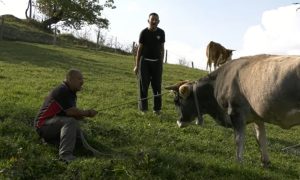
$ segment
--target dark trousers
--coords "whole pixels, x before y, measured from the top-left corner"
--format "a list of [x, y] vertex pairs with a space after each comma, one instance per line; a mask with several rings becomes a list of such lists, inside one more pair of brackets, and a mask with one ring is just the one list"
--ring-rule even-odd
[[139, 70], [139, 99], [140, 97], [139, 106], [139, 110], [143, 111], [147, 111], [148, 109], [148, 99], [147, 101], [148, 93], [148, 89], [151, 82], [152, 91], [154, 96], [154, 105], [153, 110], [156, 111], [161, 110], [162, 102], [161, 92], [162, 74], [162, 70], [163, 70], [162, 66], [162, 62], [158, 60], [159, 61], [148, 61], [143, 59], [145, 58], [141, 58]]
[[46, 142], [54, 143], [55, 142], [59, 142], [59, 156], [61, 157], [65, 156], [72, 155], [75, 147], [76, 141], [80, 140], [80, 129], [77, 120], [71, 117], [60, 116], [56, 116], [52, 118], [48, 120], [47, 120], [45, 125], [38, 129], [38, 132], [41, 137], [45, 139]]

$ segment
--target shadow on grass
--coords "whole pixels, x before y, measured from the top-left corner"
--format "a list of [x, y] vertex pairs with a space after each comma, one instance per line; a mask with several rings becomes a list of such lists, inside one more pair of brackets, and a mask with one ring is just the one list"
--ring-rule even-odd
[[271, 171], [268, 173], [262, 173], [259, 169], [260, 167], [252, 169], [247, 166], [239, 165], [240, 164], [230, 165], [227, 167], [223, 164], [219, 165], [209, 164], [203, 161], [198, 162], [193, 159], [188, 159], [180, 157], [176, 155], [162, 153], [156, 148], [145, 150], [139, 150], [136, 152], [126, 152], [126, 154], [117, 153], [113, 153], [113, 157], [104, 157], [100, 159], [105, 159], [110, 160], [111, 163], [109, 167], [105, 169], [106, 173], [106, 177], [110, 176], [113, 177], [117, 177], [121, 174], [114, 174], [119, 167], [123, 167], [124, 173], [128, 174], [132, 177], [139, 178], [139, 177], [155, 179], [273, 179], [276, 175], [270, 173], [273, 173], [280, 173], [284, 174], [288, 173], [287, 178], [297, 178], [297, 172], [293, 172], [292, 175], [290, 170], [283, 170], [279, 168], [271, 168], [267, 170], [261, 170], [264, 171]]

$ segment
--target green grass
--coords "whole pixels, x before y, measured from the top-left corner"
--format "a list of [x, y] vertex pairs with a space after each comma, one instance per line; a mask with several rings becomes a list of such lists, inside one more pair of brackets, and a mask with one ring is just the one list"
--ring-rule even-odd
[[[269, 169], [260, 168], [260, 156], [251, 124], [247, 129], [244, 159], [243, 165], [237, 164], [235, 160], [235, 145], [233, 141], [233, 131], [219, 126], [207, 115], [204, 127], [192, 126], [183, 129], [179, 129], [176, 124], [178, 116], [173, 103], [173, 98], [171, 94], [164, 94], [163, 99], [163, 113], [160, 118], [148, 113], [142, 117], [137, 111], [137, 106], [134, 102], [137, 98], [137, 89], [136, 78], [132, 71], [134, 63], [132, 56], [126, 56], [77, 48], [65, 48], [47, 45], [18, 42], [0, 41], [0, 179], [300, 179], [299, 154], [283, 152], [282, 148], [299, 143], [299, 128], [293, 128], [289, 130], [283, 130], [275, 126], [268, 125], [267, 130], [269, 151], [272, 164]], [[94, 108], [99, 110], [99, 115], [86, 121], [82, 126], [91, 145], [107, 155], [95, 157], [76, 151], [77, 160], [68, 165], [57, 160], [58, 152], [55, 146], [41, 144], [37, 134], [32, 126], [33, 120], [44, 98], [52, 88], [61, 83], [64, 78], [66, 71], [71, 68], [81, 69], [85, 77], [84, 90], [78, 94], [78, 106], [82, 108]], [[185, 79], [195, 80], [203, 76], [205, 72], [176, 65], [164, 65], [163, 83], [164, 87]], [[106, 108], [132, 101], [133, 103], [110, 109]], [[153, 100], [149, 100], [150, 106], [151, 108]]]

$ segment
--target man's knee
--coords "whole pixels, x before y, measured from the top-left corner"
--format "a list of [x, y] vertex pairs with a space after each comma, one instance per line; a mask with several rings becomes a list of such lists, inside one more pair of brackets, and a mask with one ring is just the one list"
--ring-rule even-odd
[[61, 119], [61, 123], [62, 121], [64, 125], [72, 126], [77, 127], [78, 127], [78, 122], [75, 118], [71, 117], [65, 117]]

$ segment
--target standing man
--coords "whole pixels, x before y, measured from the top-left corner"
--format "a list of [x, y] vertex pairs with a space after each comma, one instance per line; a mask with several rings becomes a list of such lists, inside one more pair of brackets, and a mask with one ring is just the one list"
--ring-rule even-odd
[[44, 103], [39, 111], [38, 115], [35, 120], [35, 126], [38, 133], [44, 140], [48, 142], [59, 141], [59, 158], [64, 161], [69, 162], [75, 159], [75, 156], [73, 156], [73, 151], [75, 147], [76, 139], [79, 139], [81, 131], [77, 121], [85, 117], [94, 117], [97, 113], [96, 111], [91, 109], [87, 110], [82, 110], [76, 107], [76, 102], [77, 98], [76, 93], [81, 90], [84, 82], [82, 73], [78, 70], [72, 69], [67, 72], [66, 76], [66, 80], [61, 84], [52, 90], [46, 99]]
[[162, 78], [163, 64], [164, 52], [165, 34], [163, 30], [157, 27], [159, 23], [159, 16], [155, 13], [150, 13], [148, 20], [149, 26], [141, 31], [139, 38], [139, 44], [137, 52], [136, 61], [134, 69], [135, 74], [138, 76], [139, 82], [139, 98], [141, 99], [139, 102], [139, 110], [145, 113], [148, 109], [148, 103], [147, 99], [148, 93], [148, 89], [151, 82], [154, 98], [154, 105], [153, 109], [155, 114], [159, 115], [161, 110], [162, 105], [161, 88]]

